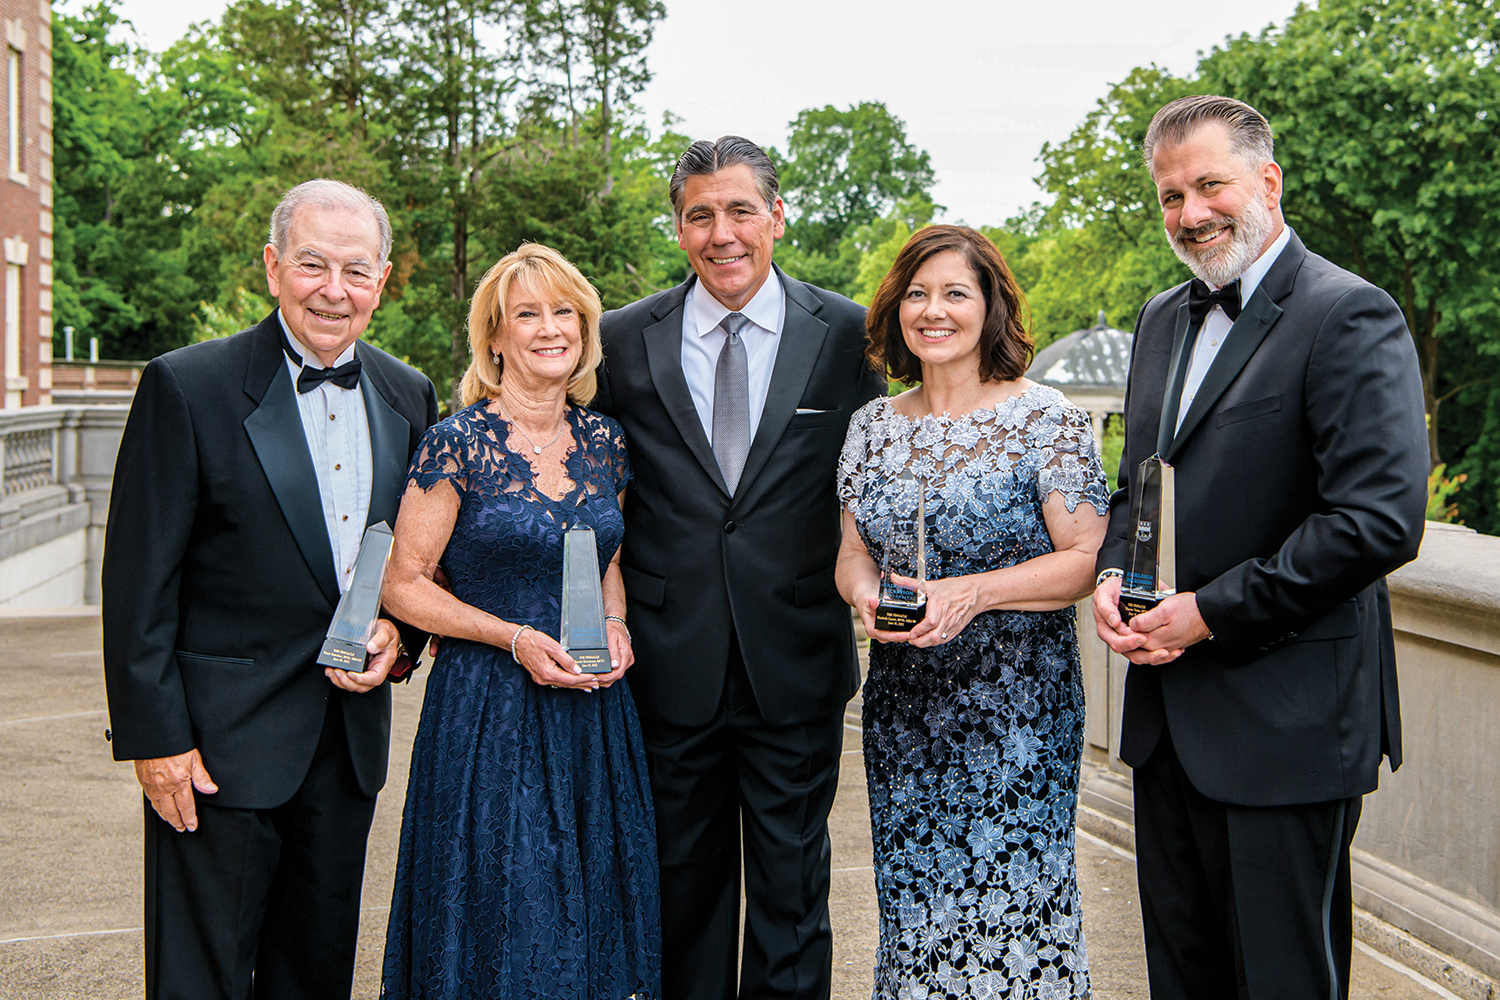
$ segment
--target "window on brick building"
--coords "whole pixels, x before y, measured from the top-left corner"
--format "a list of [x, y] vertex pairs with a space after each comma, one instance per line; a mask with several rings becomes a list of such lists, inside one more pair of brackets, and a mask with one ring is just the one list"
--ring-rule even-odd
[[24, 145], [22, 106], [22, 54], [16, 48], [8, 47], [8, 114], [9, 170], [13, 177], [24, 178], [23, 150]]
[[4, 409], [13, 409], [22, 405], [22, 391], [18, 388], [12, 390], [13, 380], [18, 380], [22, 374], [21, 357], [21, 332], [22, 266], [7, 262], [5, 288], [4, 372], [6, 381]]

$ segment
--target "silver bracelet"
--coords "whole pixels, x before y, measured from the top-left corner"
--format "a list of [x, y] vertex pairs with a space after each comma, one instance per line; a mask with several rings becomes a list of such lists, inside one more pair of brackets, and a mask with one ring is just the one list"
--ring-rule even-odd
[[528, 630], [534, 630], [532, 626], [528, 624], [522, 626], [516, 630], [510, 643], [510, 650], [513, 660], [519, 663], [516, 651], [516, 644], [521, 634]]
[[1113, 577], [1123, 578], [1124, 575], [1123, 570], [1116, 568], [1109, 568], [1100, 572], [1096, 578], [1096, 588], [1103, 583], [1105, 579]]
[[613, 621], [619, 624], [625, 632], [628, 641], [633, 641], [629, 628], [624, 618], [612, 615], [605, 616], [605, 621]]

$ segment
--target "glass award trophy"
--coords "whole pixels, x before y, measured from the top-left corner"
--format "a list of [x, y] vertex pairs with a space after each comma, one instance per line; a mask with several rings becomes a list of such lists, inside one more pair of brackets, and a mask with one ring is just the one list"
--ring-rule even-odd
[[605, 624], [601, 581], [594, 530], [588, 527], [575, 527], [565, 532], [562, 583], [560, 642], [583, 673], [607, 673], [612, 669]]
[[[897, 486], [903, 495], [909, 490], [916, 492], [913, 515], [898, 515], [893, 509], [885, 542], [880, 577], [879, 600], [875, 616], [876, 628], [890, 632], [908, 632], [924, 619], [925, 613], [925, 506], [921, 482], [907, 469], [897, 479]], [[917, 581], [916, 589], [896, 582], [893, 577], [900, 570]]]
[[367, 527], [355, 562], [350, 586], [340, 599], [317, 660], [318, 665], [358, 672], [365, 670], [366, 648], [376, 620], [379, 616], [381, 592], [393, 541], [392, 530], [385, 521]]
[[1175, 524], [1175, 491], [1174, 468], [1156, 455], [1140, 463], [1134, 483], [1128, 555], [1119, 601], [1120, 616], [1128, 624], [1134, 616], [1155, 608], [1164, 598], [1176, 593]]

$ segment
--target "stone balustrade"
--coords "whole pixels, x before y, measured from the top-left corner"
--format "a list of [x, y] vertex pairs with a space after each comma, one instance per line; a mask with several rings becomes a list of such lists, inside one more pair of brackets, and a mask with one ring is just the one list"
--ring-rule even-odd
[[129, 406], [121, 405], [60, 406], [54, 405], [0, 412], [0, 545], [0, 608], [68, 606], [99, 602], [99, 568], [113, 467]]

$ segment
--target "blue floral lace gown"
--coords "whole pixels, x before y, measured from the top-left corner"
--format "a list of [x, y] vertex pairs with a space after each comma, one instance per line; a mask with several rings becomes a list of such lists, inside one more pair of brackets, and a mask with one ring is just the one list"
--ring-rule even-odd
[[[660, 943], [656, 842], [644, 749], [636, 711], [625, 680], [593, 693], [540, 686], [502, 649], [472, 641], [444, 639], [430, 674], [413, 751], [386, 947], [383, 998], [612, 1000], [659, 995]], [[509, 426], [479, 402], [428, 430], [411, 464], [410, 480], [426, 491], [447, 480], [462, 500], [442, 566], [458, 599], [505, 619], [559, 635], [563, 531], [581, 524], [597, 532], [599, 566], [607, 567], [623, 536], [623, 519], [616, 497], [630, 478], [623, 432], [616, 421], [574, 406], [567, 415], [574, 446], [565, 464], [572, 485], [560, 501], [536, 488], [528, 460], [506, 448]]]
[[[925, 649], [873, 642], [864, 693], [863, 730], [880, 923], [873, 996], [879, 1000], [1024, 1000], [1059, 1000], [1090, 995], [1074, 860], [1074, 827], [1084, 716], [1075, 613], [1071, 606], [1054, 612], [983, 612], [947, 644]], [[935, 579], [1008, 567], [1053, 550], [1041, 506], [1056, 491], [1071, 512], [1083, 501], [1105, 512], [1108, 498], [1088, 417], [1049, 387], [1035, 386], [997, 406], [962, 417], [905, 418], [880, 398], [853, 416], [839, 467], [839, 493], [878, 567], [892, 515], [911, 517], [916, 490], [898, 486], [896, 477], [907, 468], [925, 485], [927, 574]]]

